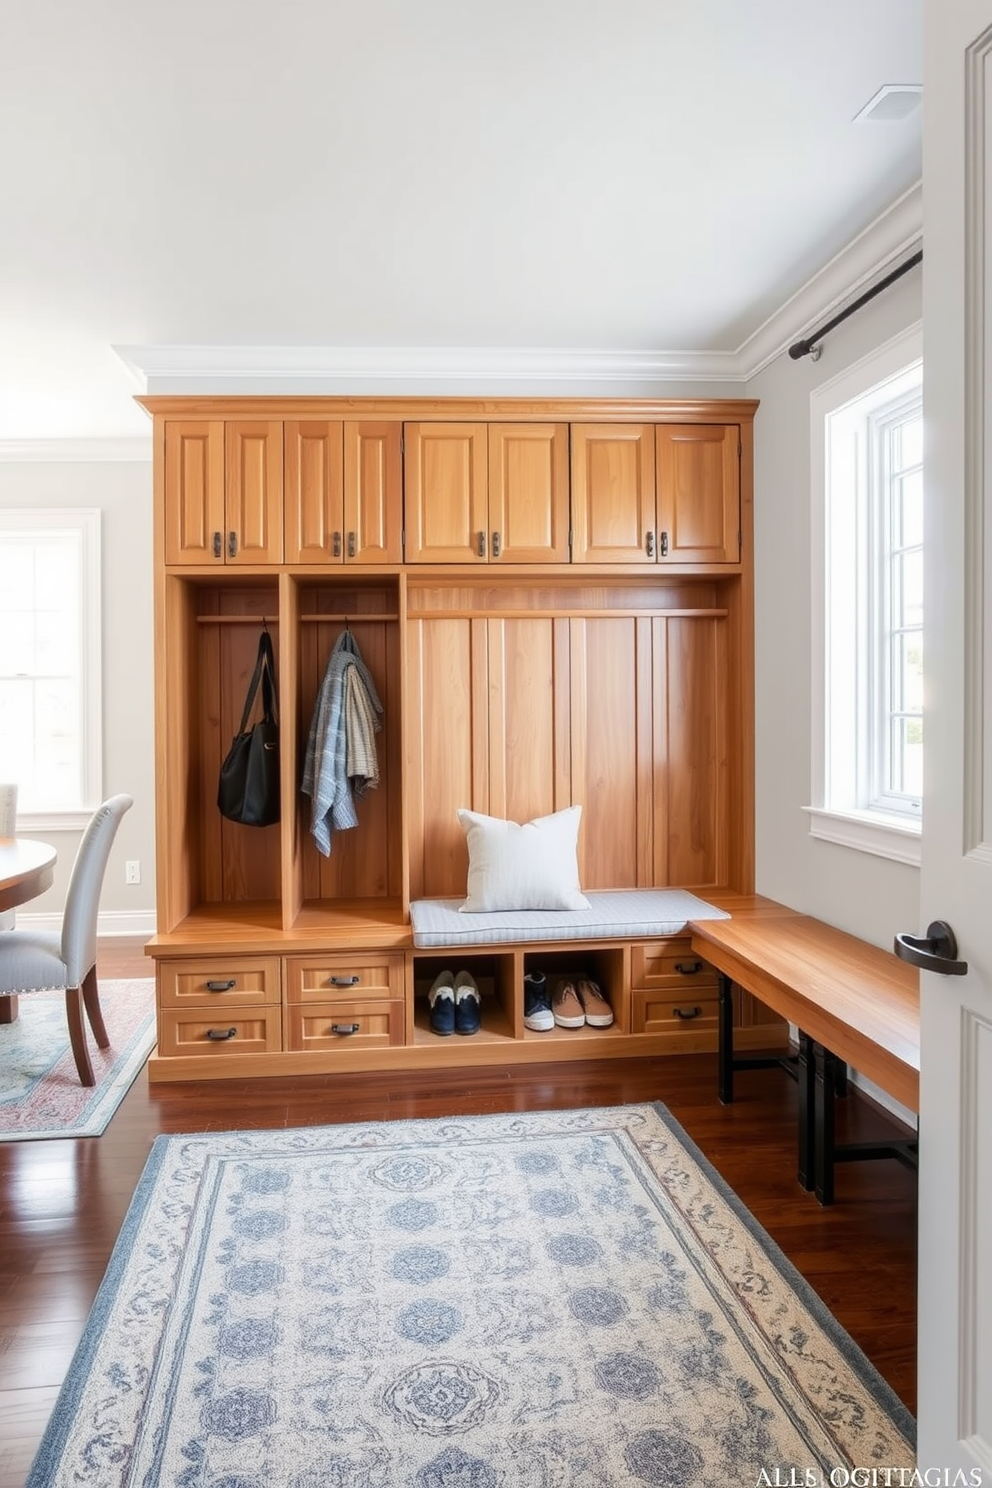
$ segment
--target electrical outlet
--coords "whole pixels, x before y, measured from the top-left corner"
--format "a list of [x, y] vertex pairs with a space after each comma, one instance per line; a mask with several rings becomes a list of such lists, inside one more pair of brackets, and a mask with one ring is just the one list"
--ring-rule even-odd
[[140, 884], [141, 879], [140, 864], [140, 860], [127, 860], [125, 864], [125, 883], [131, 885]]

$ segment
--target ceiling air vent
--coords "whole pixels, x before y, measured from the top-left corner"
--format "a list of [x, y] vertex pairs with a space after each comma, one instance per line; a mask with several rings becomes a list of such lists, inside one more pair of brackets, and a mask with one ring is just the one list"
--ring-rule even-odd
[[883, 85], [854, 117], [854, 121], [887, 122], [899, 122], [909, 117], [921, 106], [923, 85]]

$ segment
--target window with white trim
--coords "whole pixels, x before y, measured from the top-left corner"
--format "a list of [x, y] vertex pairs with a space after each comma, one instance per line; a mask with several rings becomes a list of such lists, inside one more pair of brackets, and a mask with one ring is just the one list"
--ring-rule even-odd
[[19, 830], [32, 825], [69, 828], [83, 825], [101, 797], [100, 511], [85, 509], [6, 510], [0, 510], [0, 690], [0, 780], [17, 784]]
[[812, 835], [903, 861], [918, 862], [923, 800], [923, 483], [922, 347], [919, 331], [914, 328], [816, 392], [812, 397], [814, 654], [813, 803], [810, 809]]

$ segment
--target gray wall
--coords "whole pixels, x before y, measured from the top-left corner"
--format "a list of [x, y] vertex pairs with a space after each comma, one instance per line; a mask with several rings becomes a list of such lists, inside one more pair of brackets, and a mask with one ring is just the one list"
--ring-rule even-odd
[[[154, 927], [155, 884], [154, 865], [153, 599], [152, 566], [152, 479], [150, 462], [0, 462], [0, 507], [101, 508], [103, 652], [103, 796], [123, 791], [133, 795], [135, 804], [123, 820], [108, 867], [101, 902], [101, 929], [150, 934]], [[30, 915], [60, 915], [79, 836], [77, 832], [37, 832], [56, 846], [59, 854], [54, 887], [17, 913], [22, 925]], [[141, 860], [141, 885], [125, 885], [124, 862], [129, 859]]]
[[755, 423], [756, 881], [758, 891], [803, 912], [810, 913], [880, 946], [891, 948], [893, 934], [918, 924], [919, 869], [810, 837], [804, 806], [811, 805], [810, 393], [921, 318], [921, 274], [916, 268], [827, 336], [820, 361], [793, 361], [784, 352], [748, 383], [747, 394], [761, 400]]

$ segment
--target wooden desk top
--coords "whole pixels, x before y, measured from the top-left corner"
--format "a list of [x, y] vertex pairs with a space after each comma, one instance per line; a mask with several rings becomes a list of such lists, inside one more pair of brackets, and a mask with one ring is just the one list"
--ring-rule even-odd
[[854, 1067], [911, 1110], [918, 1111], [920, 1050], [919, 971], [890, 953], [809, 916], [802, 915], [766, 900], [750, 912], [743, 902], [736, 915], [732, 904], [724, 905], [734, 917], [729, 920], [691, 923], [693, 949], [748, 991]]
[[49, 844], [26, 838], [0, 838], [0, 911], [14, 907], [35, 897], [51, 886], [54, 876], [54, 865], [57, 859], [57, 851]]

